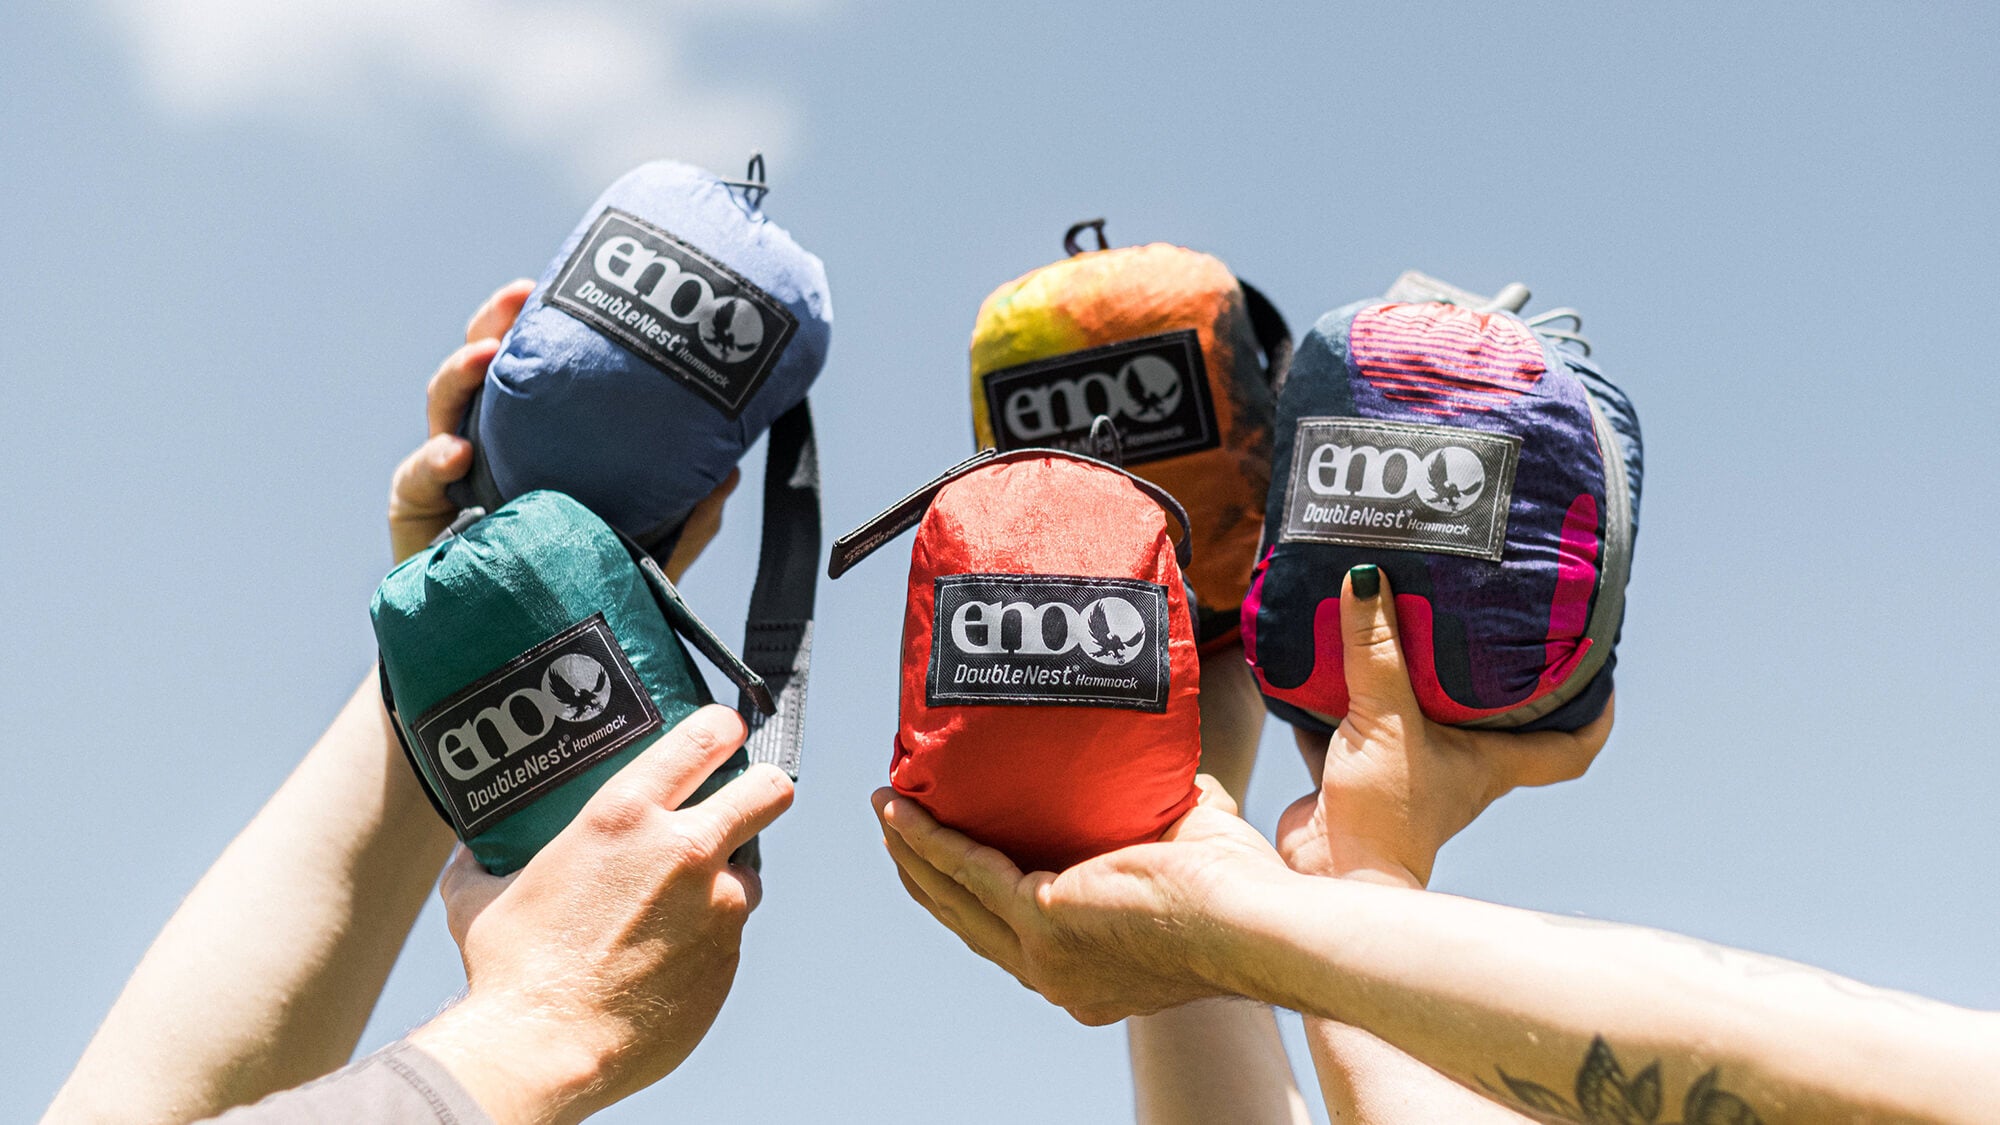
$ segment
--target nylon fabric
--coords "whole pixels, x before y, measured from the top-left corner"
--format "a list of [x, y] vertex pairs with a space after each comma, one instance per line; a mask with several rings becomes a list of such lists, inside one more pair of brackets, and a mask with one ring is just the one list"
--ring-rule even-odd
[[[416, 719], [539, 643], [600, 612], [663, 719], [660, 729], [585, 767], [464, 841], [484, 866], [500, 875], [520, 868], [570, 821], [600, 786], [663, 733], [713, 698], [657, 601], [659, 596], [617, 534], [596, 516], [560, 492], [530, 492], [400, 564], [379, 585], [370, 608], [383, 671], [406, 744], [415, 744]], [[740, 749], [688, 802], [698, 801], [747, 768], [748, 756]], [[411, 756], [421, 782], [434, 799], [440, 783], [422, 753]]]
[[[1330, 730], [1348, 709], [1339, 631], [1339, 593], [1346, 570], [1363, 562], [1381, 565], [1393, 585], [1413, 686], [1427, 715], [1444, 723], [1510, 729], [1575, 729], [1597, 718], [1610, 696], [1642, 471], [1638, 421], [1628, 398], [1578, 352], [1537, 333], [1511, 313], [1473, 311], [1446, 304], [1371, 301], [1345, 307], [1325, 315], [1304, 339], [1277, 407], [1274, 476], [1268, 497], [1264, 541], [1241, 618], [1245, 649], [1273, 714], [1309, 729]], [[1286, 533], [1301, 470], [1294, 467], [1301, 419], [1351, 419], [1460, 428], [1519, 439], [1499, 561], [1440, 550], [1306, 540]], [[1339, 447], [1335, 483], [1353, 492], [1348, 469], [1371, 463]], [[1381, 494], [1390, 469], [1373, 486]]]
[[[1257, 550], [1263, 501], [1271, 473], [1273, 398], [1271, 379], [1242, 286], [1223, 263], [1212, 256], [1165, 243], [1081, 253], [1011, 280], [988, 296], [979, 310], [970, 344], [974, 433], [979, 445], [1010, 447], [996, 428], [984, 381], [992, 374], [1069, 353], [1181, 330], [1196, 332], [1218, 433], [1215, 447], [1148, 460], [1127, 441], [1127, 468], [1173, 493], [1190, 511], [1195, 539], [1194, 559], [1187, 574], [1201, 602], [1200, 632], [1205, 645], [1235, 643], [1236, 616]], [[1282, 332], [1282, 321], [1267, 304], [1266, 317]], [[1087, 433], [1086, 417], [1075, 430]]]
[[[707, 171], [663, 160], [644, 165], [617, 180], [593, 203], [552, 259], [488, 370], [471, 438], [503, 499], [542, 487], [565, 492], [647, 545], [676, 529], [778, 417], [802, 401], [823, 367], [830, 340], [832, 309], [824, 265], [735, 189]], [[737, 419], [632, 350], [548, 300], [550, 288], [592, 226], [610, 208], [632, 213], [696, 247], [781, 303], [799, 326]]]
[[[1027, 869], [1055, 870], [1115, 848], [1152, 840], [1193, 806], [1200, 744], [1198, 658], [1171, 522], [1164, 509], [1117, 470], [1053, 452], [985, 465], [943, 486], [918, 525], [911, 561], [904, 628], [900, 720], [891, 768], [891, 784], [945, 823], [1003, 851]], [[1166, 587], [1169, 623], [1167, 704], [1161, 713], [1076, 705], [929, 705], [925, 688], [934, 646], [935, 584], [938, 577], [958, 574], [1055, 575], [1142, 580]]]

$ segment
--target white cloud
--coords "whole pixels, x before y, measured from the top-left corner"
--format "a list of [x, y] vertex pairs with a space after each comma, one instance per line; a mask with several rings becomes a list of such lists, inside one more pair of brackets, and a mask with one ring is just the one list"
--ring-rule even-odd
[[752, 148], [781, 149], [795, 134], [793, 113], [780, 92], [714, 69], [694, 70], [686, 57], [700, 22], [743, 20], [766, 25], [799, 17], [816, 8], [815, 0], [753, 0], [707, 5], [677, 0], [99, 0], [134, 52], [147, 85], [168, 110], [191, 118], [273, 115], [339, 127], [382, 128], [422, 103], [453, 98], [502, 141], [548, 155], [592, 188], [645, 159], [671, 155], [733, 174]]

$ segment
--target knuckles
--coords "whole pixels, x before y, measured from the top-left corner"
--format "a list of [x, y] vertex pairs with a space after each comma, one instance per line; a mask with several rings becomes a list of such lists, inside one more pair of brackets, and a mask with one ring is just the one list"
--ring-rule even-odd
[[631, 785], [614, 781], [600, 789], [581, 813], [579, 818], [590, 832], [605, 836], [620, 837], [640, 831], [661, 811], [649, 797]]
[[687, 815], [664, 814], [649, 835], [648, 846], [662, 856], [664, 867], [669, 870], [719, 868], [725, 857], [721, 855], [721, 843], [703, 819]]
[[1366, 621], [1349, 626], [1345, 631], [1346, 642], [1352, 648], [1375, 649], [1396, 644], [1397, 639], [1395, 630], [1387, 621], [1377, 617], [1371, 617]]

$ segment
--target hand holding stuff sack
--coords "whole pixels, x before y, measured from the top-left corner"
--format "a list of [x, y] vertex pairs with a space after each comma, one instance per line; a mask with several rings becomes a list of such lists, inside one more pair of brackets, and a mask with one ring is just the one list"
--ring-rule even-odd
[[915, 524], [904, 622], [900, 718], [890, 783], [942, 822], [1004, 852], [1027, 870], [1058, 870], [1091, 856], [1155, 838], [1194, 805], [1200, 747], [1199, 668], [1183, 574], [1189, 551], [1187, 516], [1165, 491], [1106, 463], [1056, 450], [1034, 449], [1001, 454], [987, 451], [956, 467], [836, 543], [828, 569], [832, 578]]
[[1188, 575], [1198, 597], [1197, 632], [1204, 650], [1236, 643], [1237, 617], [1256, 552], [1271, 465], [1273, 397], [1291, 355], [1291, 336], [1269, 301], [1212, 256], [1165, 243], [1082, 252], [1074, 235], [1098, 222], [1071, 228], [1067, 259], [1037, 269], [994, 290], [979, 309], [971, 341], [972, 405], [976, 442], [1006, 451], [1040, 446], [1084, 452], [1094, 417], [1105, 415], [1117, 426], [1127, 468], [1183, 500], [1192, 515], [1197, 548]]
[[535, 488], [563, 491], [664, 561], [690, 513], [731, 471], [751, 444], [769, 429], [762, 554], [751, 602], [743, 656], [769, 682], [780, 706], [768, 721], [739, 706], [752, 725], [751, 754], [797, 775], [820, 536], [818, 470], [806, 393], [825, 363], [832, 317], [825, 267], [761, 211], [763, 185], [725, 180], [687, 165], [660, 160], [622, 176], [590, 207], [549, 264], [491, 364], [460, 432], [474, 443], [474, 466], [452, 496], [462, 507], [492, 510]]
[[1578, 729], [1599, 716], [1609, 698], [1636, 521], [1642, 463], [1637, 421], [1628, 399], [1602, 376], [1572, 333], [1537, 327], [1506, 312], [1478, 312], [1447, 302], [1371, 302], [1347, 306], [1322, 317], [1303, 341], [1279, 399], [1277, 435], [1263, 544], [1242, 616], [1244, 647], [1272, 713], [1306, 729], [1329, 731], [1348, 710], [1338, 625], [1341, 577], [1357, 563], [1378, 563], [1390, 576], [1413, 686], [1426, 714], [1442, 723], [1501, 729]]
[[[689, 611], [656, 563], [585, 508], [559, 492], [534, 491], [520, 497], [397, 566], [379, 585], [370, 610], [380, 650], [383, 699], [425, 793], [482, 864], [499, 875], [518, 869], [561, 830], [609, 776], [698, 707], [712, 700], [680, 637], [685, 636], [764, 710], [773, 706], [766, 687]], [[741, 747], [689, 800], [696, 803], [749, 767]]]

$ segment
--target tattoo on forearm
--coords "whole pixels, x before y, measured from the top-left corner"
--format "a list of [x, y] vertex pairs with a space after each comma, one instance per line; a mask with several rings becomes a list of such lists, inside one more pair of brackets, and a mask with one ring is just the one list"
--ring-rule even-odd
[[1659, 1123], [1664, 1101], [1659, 1059], [1629, 1079], [1606, 1041], [1600, 1036], [1594, 1038], [1574, 1081], [1574, 1103], [1544, 1085], [1511, 1076], [1496, 1065], [1501, 1086], [1479, 1079], [1489, 1096], [1524, 1111], [1539, 1121], [1568, 1125], [1762, 1125], [1762, 1119], [1742, 1099], [1720, 1088], [1717, 1068], [1706, 1071], [1685, 1091], [1679, 1123]]

